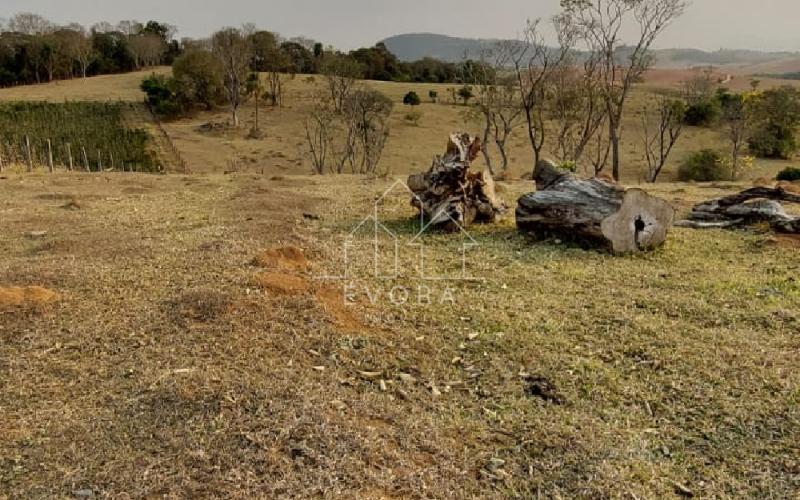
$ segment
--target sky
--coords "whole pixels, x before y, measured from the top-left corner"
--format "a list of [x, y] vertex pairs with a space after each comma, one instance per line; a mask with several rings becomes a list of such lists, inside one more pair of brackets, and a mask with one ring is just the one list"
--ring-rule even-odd
[[[74, 21], [88, 26], [99, 21], [115, 22], [125, 19], [147, 20], [154, 19], [179, 26], [179, 37], [204, 37], [221, 27], [250, 23], [288, 37], [303, 35], [342, 49], [370, 46], [382, 39], [395, 34], [427, 32], [464, 37], [493, 38], [516, 38], [527, 19], [550, 17], [559, 10], [559, 0], [227, 0], [212, 2], [201, 0], [0, 0], [0, 18], [7, 18], [17, 12], [36, 12], [62, 25]], [[686, 14], [663, 35], [657, 44], [658, 48], [694, 48], [714, 51], [719, 48], [800, 51], [800, 0], [694, 0]]]

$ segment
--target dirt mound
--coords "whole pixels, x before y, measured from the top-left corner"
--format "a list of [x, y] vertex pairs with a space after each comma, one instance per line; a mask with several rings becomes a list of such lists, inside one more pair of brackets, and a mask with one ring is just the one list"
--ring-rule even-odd
[[39, 286], [0, 288], [0, 311], [16, 309], [36, 309], [59, 300], [61, 296], [57, 292]]
[[261, 289], [284, 295], [300, 295], [310, 291], [310, 286], [307, 280], [301, 277], [289, 274], [272, 272], [265, 272], [253, 276], [253, 284]]
[[781, 248], [792, 249], [800, 249], [800, 235], [784, 234], [778, 234], [766, 239], [765, 244]]
[[326, 287], [316, 290], [315, 295], [317, 301], [335, 325], [345, 330], [356, 331], [363, 331], [366, 325], [359, 318], [352, 309], [352, 305], [347, 305], [343, 290], [331, 287]]
[[253, 264], [257, 266], [268, 269], [288, 271], [299, 271], [306, 270], [309, 264], [302, 249], [295, 246], [287, 246], [277, 248], [267, 249], [253, 259]]

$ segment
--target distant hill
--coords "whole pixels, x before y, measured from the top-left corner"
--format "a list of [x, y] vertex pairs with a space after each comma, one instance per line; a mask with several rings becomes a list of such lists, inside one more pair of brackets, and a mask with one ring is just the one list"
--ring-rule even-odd
[[[484, 50], [492, 47], [500, 40], [494, 39], [461, 38], [429, 33], [395, 35], [383, 40], [389, 50], [401, 60], [410, 61], [431, 57], [450, 62], [458, 62], [466, 58], [478, 58]], [[657, 67], [666, 68], [682, 68], [707, 65], [722, 66], [739, 66], [762, 65], [779, 61], [800, 59], [800, 53], [784, 52], [763, 52], [751, 50], [733, 50], [723, 49], [711, 52], [694, 49], [667, 49], [656, 51]]]

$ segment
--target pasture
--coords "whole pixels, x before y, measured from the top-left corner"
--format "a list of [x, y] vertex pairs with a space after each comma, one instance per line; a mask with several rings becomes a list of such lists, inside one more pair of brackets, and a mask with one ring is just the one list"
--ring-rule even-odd
[[[512, 208], [500, 224], [470, 229], [475, 244], [461, 261], [464, 236], [425, 235], [422, 250], [408, 245], [417, 233], [407, 191], [392, 188], [395, 179], [427, 168], [453, 130], [474, 130], [461, 105], [424, 103], [419, 127], [405, 122], [402, 95], [414, 88], [424, 99], [432, 85], [365, 82], [395, 100], [391, 136], [382, 162], [389, 176], [308, 176], [302, 120], [321, 81], [299, 76], [288, 83], [285, 107], [262, 110], [265, 139], [245, 138], [254, 107], [247, 104], [242, 131], [205, 131], [200, 125], [227, 120], [225, 109], [163, 124], [191, 174], [5, 172], [0, 177], [0, 453], [0, 498], [94, 497], [367, 498], [791, 498], [800, 488], [800, 280], [799, 241], [758, 228], [746, 231], [675, 229], [664, 247], [650, 254], [618, 257], [553, 240], [535, 241], [515, 231], [513, 209], [519, 196], [534, 189], [530, 180], [498, 182], [500, 196]], [[0, 100], [142, 100], [132, 84], [139, 74], [0, 91]], [[682, 216], [697, 202], [738, 191], [758, 177], [772, 177], [786, 162], [759, 161], [743, 182], [708, 184], [659, 183], [642, 187], [672, 203]], [[370, 275], [373, 246], [368, 234], [354, 231], [377, 207], [382, 221], [400, 243], [399, 275], [380, 278]], [[627, 117], [623, 182], [637, 185], [642, 167], [637, 148], [637, 115]], [[722, 145], [718, 132], [690, 129], [663, 178], [670, 181], [682, 153]], [[512, 142], [512, 174], [517, 178], [531, 169], [528, 147], [520, 134]], [[467, 268], [471, 279], [427, 282], [419, 272], [426, 262], [444, 276]], [[350, 260], [342, 262], [343, 243], [356, 234]], [[638, 89], [631, 110], [651, 94]], [[440, 98], [447, 99], [447, 85], [438, 88]]]

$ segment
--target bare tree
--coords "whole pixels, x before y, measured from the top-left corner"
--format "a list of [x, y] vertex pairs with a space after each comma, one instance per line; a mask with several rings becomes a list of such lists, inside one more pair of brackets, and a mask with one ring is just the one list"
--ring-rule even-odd
[[29, 13], [18, 13], [11, 18], [8, 22], [8, 30], [12, 32], [20, 33], [28, 35], [39, 35], [49, 33], [55, 29], [55, 25], [44, 17], [37, 14]]
[[328, 107], [323, 105], [318, 105], [314, 107], [304, 123], [307, 143], [314, 173], [321, 175], [333, 170], [331, 167], [331, 162], [334, 155], [334, 142], [337, 134], [336, 125], [336, 113]]
[[682, 132], [686, 107], [683, 101], [660, 97], [657, 106], [658, 126], [656, 131], [652, 130], [651, 119], [651, 111], [646, 105], [642, 116], [643, 136], [645, 156], [648, 168], [647, 181], [652, 183], [656, 182]]
[[349, 149], [351, 154], [348, 160], [352, 172], [361, 174], [376, 173], [387, 140], [389, 136], [389, 119], [393, 106], [393, 101], [378, 91], [358, 89], [354, 91], [347, 98], [344, 104], [344, 117], [346, 121], [349, 139], [347, 143], [352, 145]]
[[710, 100], [718, 85], [717, 79], [714, 76], [714, 69], [712, 65], [698, 70], [695, 70], [691, 76], [681, 83], [681, 92], [684, 98], [689, 105], [696, 105]]
[[751, 104], [740, 94], [733, 94], [725, 93], [721, 96], [722, 104], [722, 120], [726, 134], [731, 146], [731, 175], [733, 181], [739, 177], [740, 163], [742, 152], [752, 135], [753, 119], [753, 110]]
[[[620, 180], [620, 142], [623, 111], [633, 84], [641, 79], [645, 71], [651, 67], [654, 61], [651, 48], [658, 36], [678, 17], [684, 12], [687, 4], [684, 0], [562, 0], [564, 20], [578, 29], [588, 48], [598, 57], [605, 104], [608, 115], [609, 136], [612, 150], [612, 167], [614, 179]], [[622, 29], [630, 23], [638, 26], [638, 39], [632, 46], [623, 44]], [[622, 48], [626, 51], [623, 57]]]
[[513, 46], [510, 58], [519, 89], [521, 106], [527, 127], [529, 140], [534, 154], [534, 166], [539, 163], [546, 140], [546, 110], [549, 88], [553, 76], [567, 61], [575, 40], [572, 25], [563, 23], [560, 17], [553, 19], [559, 42], [557, 50], [546, 46], [540, 27], [540, 20], [529, 21], [524, 32], [524, 42]]
[[154, 66], [160, 63], [166, 50], [166, 47], [163, 40], [160, 36], [152, 34], [139, 34], [128, 37], [128, 45], [131, 53], [134, 59], [134, 63], [137, 69], [149, 66]]
[[357, 80], [363, 76], [363, 69], [359, 63], [352, 58], [339, 54], [327, 54], [322, 63], [322, 72], [325, 78], [330, 96], [332, 102], [335, 110], [340, 113], [343, 112], [345, 102], [348, 97], [355, 87]]
[[218, 57], [222, 64], [224, 75], [224, 86], [231, 110], [233, 126], [238, 128], [239, 122], [238, 111], [247, 94], [247, 82], [251, 60], [251, 54], [249, 38], [242, 30], [234, 28], [226, 28], [214, 34], [212, 40], [213, 53]]
[[480, 89], [476, 106], [469, 114], [480, 116], [484, 130], [481, 148], [487, 167], [492, 175], [496, 174], [490, 152], [490, 144], [494, 144], [500, 156], [500, 169], [504, 172], [508, 169], [509, 163], [507, 148], [507, 141], [514, 131], [525, 123], [517, 81], [514, 76], [506, 73], [515, 52], [515, 42], [500, 42], [490, 51], [486, 52], [482, 58], [483, 64], [478, 65], [479, 76], [476, 80]]
[[[606, 119], [606, 109], [603, 102], [597, 71], [597, 58], [589, 56], [582, 68], [569, 62], [554, 72], [550, 110], [550, 116], [555, 128], [555, 142], [552, 151], [556, 158], [563, 162], [579, 163], [591, 141], [599, 133]], [[596, 165], [602, 170], [606, 162], [600, 162]], [[595, 174], [600, 172], [596, 169]]]
[[97, 56], [92, 40], [86, 34], [81, 32], [75, 40], [74, 52], [74, 56], [80, 67], [82, 77], [86, 79], [88, 69]]

